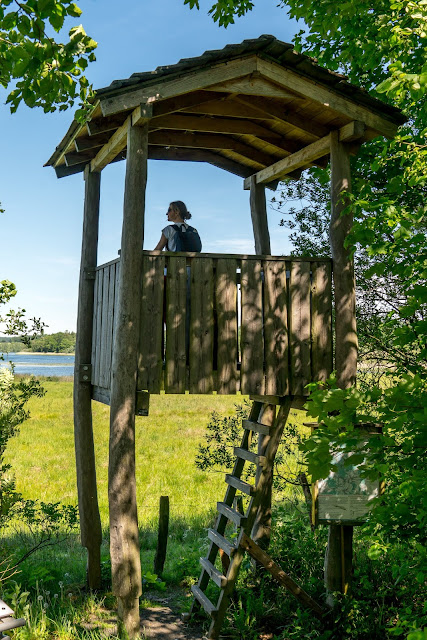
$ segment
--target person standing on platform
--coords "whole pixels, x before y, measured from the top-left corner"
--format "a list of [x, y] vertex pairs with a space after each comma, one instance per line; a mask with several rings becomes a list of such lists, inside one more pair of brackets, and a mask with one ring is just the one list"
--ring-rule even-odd
[[165, 247], [167, 251], [177, 252], [181, 251], [192, 252], [200, 252], [202, 248], [202, 244], [197, 230], [185, 221], [191, 219], [191, 214], [187, 209], [186, 205], [181, 201], [175, 201], [170, 203], [167, 213], [168, 222], [172, 223], [164, 228], [160, 239], [154, 250], [163, 250]]

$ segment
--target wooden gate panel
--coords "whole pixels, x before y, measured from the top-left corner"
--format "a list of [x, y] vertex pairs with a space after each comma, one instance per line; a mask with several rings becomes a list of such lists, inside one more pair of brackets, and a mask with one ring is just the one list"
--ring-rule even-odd
[[332, 328], [332, 284], [331, 263], [312, 262], [312, 292], [311, 325], [312, 347], [312, 381], [325, 381], [332, 371], [333, 365]]
[[238, 358], [238, 329], [237, 306], [237, 284], [236, 279], [237, 263], [236, 259], [218, 259], [216, 269], [216, 302], [218, 341], [217, 360], [218, 382], [217, 390], [218, 394], [235, 394], [237, 390], [238, 376], [237, 366]]
[[310, 294], [311, 283], [310, 280], [310, 262], [292, 262], [290, 272], [290, 299], [291, 303], [290, 318], [290, 330], [292, 394], [297, 395], [306, 395], [309, 393], [304, 388], [311, 380], [311, 339]]
[[265, 349], [266, 395], [289, 395], [288, 323], [287, 285], [286, 280], [286, 263], [282, 261], [264, 261], [263, 265], [264, 275], [264, 323]]
[[107, 358], [108, 360], [107, 351], [108, 339], [109, 309], [109, 304], [110, 286], [114, 286], [114, 282], [110, 284], [110, 266], [106, 266], [103, 270], [102, 318], [101, 323], [101, 351], [99, 375], [99, 386], [106, 388], [110, 387], [109, 371], [107, 368]]
[[186, 388], [186, 350], [187, 274], [185, 257], [175, 257], [168, 260], [167, 267], [166, 290], [166, 362], [165, 389], [166, 393], [184, 393]]
[[102, 318], [102, 306], [103, 284], [103, 270], [97, 270], [95, 278], [95, 287], [94, 310], [93, 338], [92, 355], [92, 384], [99, 387], [100, 379], [100, 365], [102, 349], [101, 340]]
[[262, 302], [261, 260], [242, 260], [241, 275], [241, 303], [242, 311], [241, 334], [241, 394], [252, 394], [263, 395], [265, 391], [264, 368], [263, 312]]
[[163, 369], [163, 339], [164, 319], [163, 315], [164, 295], [164, 280], [165, 260], [164, 256], [143, 256], [143, 276], [141, 306], [141, 319], [138, 364], [138, 373], [137, 388], [141, 390], [147, 390], [153, 393], [159, 393], [162, 387]]
[[214, 286], [213, 265], [213, 260], [209, 258], [194, 258], [191, 262], [191, 322], [189, 328], [189, 370], [189, 389], [190, 393], [210, 394], [214, 389], [213, 380], [213, 362], [214, 314], [213, 295]]

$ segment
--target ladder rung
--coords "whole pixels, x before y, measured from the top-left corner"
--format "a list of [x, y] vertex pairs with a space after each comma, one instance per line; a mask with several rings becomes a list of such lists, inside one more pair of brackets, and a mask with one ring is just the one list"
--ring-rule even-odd
[[227, 474], [225, 478], [226, 483], [231, 486], [250, 496], [255, 493], [255, 487], [252, 485], [235, 477], [235, 476]]
[[203, 568], [208, 574], [213, 582], [219, 586], [220, 588], [224, 588], [227, 584], [227, 580], [226, 576], [221, 573], [207, 558], [200, 558], [200, 563]]
[[236, 550], [236, 547], [224, 537], [216, 531], [212, 529], [208, 529], [208, 538], [221, 549], [230, 557], [231, 557]]
[[274, 396], [270, 395], [264, 396], [254, 395], [252, 394], [249, 396], [251, 401], [258, 402], [265, 404], [276, 405], [282, 405], [286, 403], [287, 397], [285, 396]]
[[260, 456], [256, 454], [245, 449], [240, 448], [235, 446], [234, 451], [234, 455], [237, 457], [259, 465], [264, 466], [266, 462], [265, 456]]
[[216, 606], [209, 600], [205, 594], [197, 585], [192, 585], [191, 589], [194, 596], [202, 606], [206, 613], [214, 617], [215, 613], [217, 610]]
[[271, 427], [268, 426], [257, 422], [253, 422], [249, 420], [243, 420], [242, 425], [244, 429], [249, 430], [250, 430], [259, 434], [265, 435], [269, 435]]
[[218, 512], [225, 516], [234, 523], [238, 526], [244, 526], [247, 519], [244, 514], [242, 514], [227, 505], [223, 502], [217, 502], [217, 508]]

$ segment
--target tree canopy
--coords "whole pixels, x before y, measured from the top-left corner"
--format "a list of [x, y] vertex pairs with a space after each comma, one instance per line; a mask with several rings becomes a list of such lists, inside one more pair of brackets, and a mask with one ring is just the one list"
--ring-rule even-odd
[[0, 4], [0, 84], [6, 89], [10, 90], [6, 101], [10, 106], [11, 111], [15, 112], [22, 101], [29, 107], [41, 107], [46, 112], [66, 109], [74, 105], [77, 99], [82, 103], [83, 109], [77, 112], [77, 117], [84, 117], [84, 106], [91, 93], [91, 87], [83, 72], [91, 61], [95, 60], [94, 51], [98, 44], [85, 33], [83, 26], [78, 24], [71, 27], [68, 32], [68, 40], [61, 42], [54, 35], [60, 32], [67, 23], [81, 15], [81, 10], [72, 0], [29, 0], [23, 3], [16, 0], [3, 0]]

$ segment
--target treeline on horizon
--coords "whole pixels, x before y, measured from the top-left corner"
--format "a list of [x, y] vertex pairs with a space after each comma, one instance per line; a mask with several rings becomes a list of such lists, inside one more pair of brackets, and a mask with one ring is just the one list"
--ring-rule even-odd
[[70, 332], [66, 331], [42, 335], [32, 339], [29, 346], [23, 343], [19, 338], [13, 337], [0, 337], [0, 352], [5, 353], [17, 353], [25, 351], [30, 352], [53, 353], [74, 353], [75, 350], [76, 336], [75, 332]]

